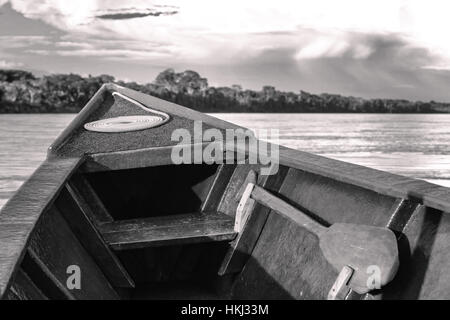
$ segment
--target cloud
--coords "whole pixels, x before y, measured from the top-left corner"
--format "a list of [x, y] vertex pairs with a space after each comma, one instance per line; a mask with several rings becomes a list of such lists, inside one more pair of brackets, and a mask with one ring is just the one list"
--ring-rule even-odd
[[[251, 85], [255, 88], [270, 84], [282, 89], [294, 91], [303, 90], [318, 93], [324, 92], [373, 98], [379, 97], [412, 99], [413, 100], [433, 100], [450, 101], [450, 94], [447, 89], [450, 82], [450, 71], [440, 70], [430, 70], [422, 68], [426, 61], [434, 61], [439, 60], [432, 51], [412, 45], [399, 34], [366, 34], [354, 33], [347, 35], [345, 39], [349, 43], [357, 43], [364, 46], [371, 53], [364, 58], [355, 58], [351, 44], [344, 49], [336, 50], [328, 54], [313, 55], [299, 59], [296, 44], [290, 47], [266, 50], [256, 56], [242, 60], [238, 67], [246, 76], [242, 84], [247, 87]], [[223, 68], [221, 76], [232, 83], [233, 74], [226, 75], [227, 69]]]
[[12, 69], [19, 68], [24, 66], [24, 64], [19, 62], [15, 62], [3, 60], [0, 60], [0, 69]]
[[114, 9], [106, 10], [105, 13], [99, 13], [96, 18], [108, 20], [123, 20], [128, 19], [141, 18], [151, 16], [155, 17], [164, 16], [168, 16], [178, 14], [177, 7], [171, 6], [157, 6], [154, 8], [139, 9], [137, 8], [130, 8]]
[[[317, 91], [327, 91], [374, 96], [397, 96], [450, 97], [444, 88], [449, 82], [446, 69], [450, 64], [450, 43], [444, 33], [450, 29], [450, 21], [447, 17], [450, 7], [448, 0], [434, 0], [433, 5], [419, 0], [358, 0], [272, 1], [266, 0], [252, 1], [230, 0], [221, 2], [206, 0], [185, 1], [177, 0], [162, 1], [158, 0], [127, 0], [125, 4], [116, 0], [84, 0], [72, 1], [42, 0], [38, 2], [26, 0], [10, 0], [16, 15], [14, 19], [24, 18], [17, 25], [29, 25], [19, 34], [40, 36], [44, 38], [17, 38], [13, 30], [0, 20], [0, 33], [11, 38], [0, 40], [0, 56], [9, 59], [16, 54], [23, 62], [22, 55], [39, 62], [46, 57], [50, 63], [59, 63], [59, 69], [66, 63], [71, 70], [84, 66], [76, 66], [74, 61], [85, 61], [87, 66], [104, 66], [106, 72], [113, 66], [114, 70], [133, 69], [136, 77], [148, 77], [145, 67], [165, 66], [196, 69], [204, 73], [213, 82], [224, 84], [240, 82], [253, 87], [272, 83], [282, 88], [297, 90], [301, 88]], [[124, 77], [133, 79], [133, 75], [121, 71]]]
[[[55, 27], [70, 33], [83, 34], [87, 37], [102, 37], [112, 39], [126, 39], [144, 42], [150, 40], [171, 42], [175, 60], [182, 56], [200, 61], [230, 58], [242, 53], [249, 55], [256, 55], [271, 46], [280, 47], [289, 46], [292, 40], [297, 44], [296, 59], [306, 59], [337, 56], [345, 54], [357, 59], [367, 58], [371, 53], [370, 48], [348, 39], [346, 34], [357, 32], [363, 34], [397, 33], [405, 36], [411, 44], [427, 48], [442, 58], [439, 64], [448, 64], [450, 57], [450, 41], [443, 41], [442, 30], [450, 29], [450, 20], [446, 18], [450, 3], [445, 0], [436, 0], [432, 6], [417, 0], [379, 0], [375, 1], [343, 0], [338, 2], [333, 0], [297, 1], [280, 0], [276, 2], [263, 0], [243, 2], [239, 0], [216, 2], [205, 0], [188, 1], [172, 0], [162, 6], [160, 1], [136, 0], [128, 0], [125, 8], [122, 2], [111, 0], [80, 0], [75, 2], [52, 0], [33, 2], [26, 0], [11, 0], [14, 9], [33, 19], [39, 19]], [[320, 38], [304, 37], [302, 33], [307, 29], [320, 32]], [[283, 37], [282, 32], [294, 33], [296, 37]], [[257, 34], [272, 33], [272, 37], [261, 38]], [[158, 19], [136, 19], [143, 17], [158, 17]]]
[[450, 65], [428, 65], [421, 67], [424, 69], [431, 70], [435, 70], [450, 71]]

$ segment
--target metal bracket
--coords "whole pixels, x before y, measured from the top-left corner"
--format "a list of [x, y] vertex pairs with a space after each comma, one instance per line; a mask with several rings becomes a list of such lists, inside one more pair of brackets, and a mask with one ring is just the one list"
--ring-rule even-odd
[[245, 190], [242, 195], [241, 199], [236, 210], [235, 220], [234, 231], [239, 233], [242, 229], [245, 224], [247, 216], [246, 214], [249, 202], [253, 201], [250, 197], [255, 185], [252, 183], [248, 183], [248, 184]]
[[345, 300], [351, 289], [348, 285], [349, 282], [354, 272], [352, 268], [348, 266], [344, 266], [335, 281], [331, 289], [328, 294], [328, 300]]

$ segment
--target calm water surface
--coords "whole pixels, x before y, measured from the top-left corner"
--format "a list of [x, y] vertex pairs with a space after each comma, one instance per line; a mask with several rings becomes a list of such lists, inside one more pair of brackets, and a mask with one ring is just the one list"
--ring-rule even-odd
[[[426, 180], [443, 185], [450, 186], [450, 115], [403, 115], [381, 114], [215, 114], [216, 117], [253, 129], [280, 129], [280, 144], [293, 148], [395, 173]], [[37, 167], [46, 156], [46, 149], [73, 118], [74, 114], [49, 114], [23, 115], [0, 115], [0, 208], [7, 200]]]

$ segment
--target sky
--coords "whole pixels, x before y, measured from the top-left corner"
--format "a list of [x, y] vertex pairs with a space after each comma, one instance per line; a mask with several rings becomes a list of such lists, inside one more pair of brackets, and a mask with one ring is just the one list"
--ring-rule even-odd
[[171, 0], [167, 1], [137, 0], [118, 1], [114, 0], [0, 0], [0, 67], [30, 70], [37, 74], [70, 72], [85, 75], [110, 74], [122, 80], [146, 83], [153, 81], [157, 74], [167, 68], [173, 68], [177, 71], [195, 70], [208, 79], [210, 86], [229, 86], [239, 84], [248, 89], [259, 89], [264, 85], [272, 85], [281, 90], [297, 92], [303, 90], [315, 93], [323, 92], [374, 98], [396, 98], [414, 100], [430, 100], [450, 102], [450, 18], [450, 0], [303, 0], [251, 1]]

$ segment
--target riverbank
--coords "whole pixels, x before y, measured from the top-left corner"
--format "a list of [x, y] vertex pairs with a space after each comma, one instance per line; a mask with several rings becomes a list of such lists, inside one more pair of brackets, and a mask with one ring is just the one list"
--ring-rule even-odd
[[202, 112], [218, 113], [450, 113], [450, 104], [432, 101], [427, 102], [389, 99], [366, 99], [355, 97], [348, 97], [335, 94], [314, 94], [303, 91], [295, 92], [278, 91], [274, 86], [265, 86], [259, 91], [243, 89], [240, 85], [234, 85], [230, 87], [210, 87], [207, 80], [194, 71], [186, 71], [177, 73], [171, 68], [160, 73], [152, 83], [140, 84], [133, 82], [116, 81], [113, 76], [105, 75], [84, 77], [73, 74], [46, 75], [41, 77], [36, 77], [30, 72], [19, 70], [0, 70], [0, 113], [76, 113], [80, 111], [92, 96], [104, 83], [115, 82], [119, 85], [143, 92]]

